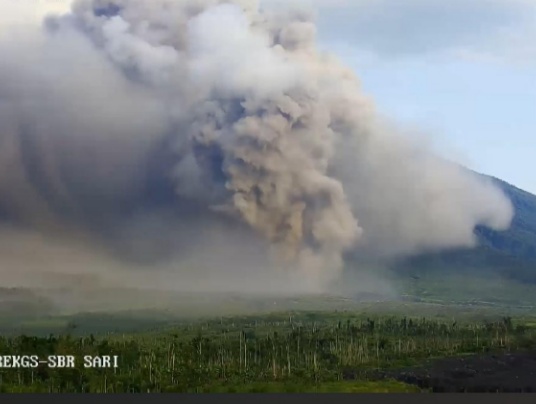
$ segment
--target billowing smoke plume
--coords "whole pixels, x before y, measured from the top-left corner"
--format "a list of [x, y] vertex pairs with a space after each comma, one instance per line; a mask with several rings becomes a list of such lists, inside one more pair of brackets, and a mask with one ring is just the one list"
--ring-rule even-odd
[[[344, 265], [345, 252], [362, 249], [377, 255], [409, 254], [434, 249], [473, 245], [473, 228], [479, 224], [501, 229], [508, 227], [513, 213], [509, 201], [493, 186], [436, 157], [427, 147], [387, 126], [375, 113], [370, 100], [363, 96], [355, 75], [333, 58], [317, 51], [315, 21], [308, 12], [273, 7], [264, 9], [251, 0], [77, 0], [67, 15], [47, 18], [40, 30], [10, 30], [0, 37], [0, 216], [6, 222], [4, 234], [15, 228], [94, 246], [93, 254], [108, 254], [125, 268], [151, 268], [164, 261], [172, 272], [194, 271], [193, 261], [226, 272], [231, 265], [241, 267], [240, 277], [248, 277], [273, 258], [272, 266], [298, 272], [301, 282], [320, 286], [336, 277]], [[71, 254], [69, 263], [76, 267], [76, 254]], [[100, 273], [106, 265], [95, 258]], [[0, 259], [2, 268], [14, 261]]]

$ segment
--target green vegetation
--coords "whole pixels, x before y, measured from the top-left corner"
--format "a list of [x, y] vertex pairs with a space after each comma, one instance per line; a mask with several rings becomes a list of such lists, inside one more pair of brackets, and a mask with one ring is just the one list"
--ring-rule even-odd
[[198, 391], [214, 393], [415, 393], [420, 392], [419, 388], [396, 381], [365, 381], [340, 382], [331, 382], [312, 384], [301, 384], [297, 382], [257, 382], [233, 385], [219, 384], [215, 383], [205, 387]]
[[466, 307], [472, 307], [482, 310], [486, 307], [491, 308], [501, 308], [505, 313], [513, 316], [524, 310], [533, 310], [536, 306], [536, 288], [530, 284], [525, 284], [491, 275], [479, 278], [472, 273], [443, 273], [431, 271], [424, 271], [416, 277], [400, 280], [399, 288], [406, 298], [410, 298], [414, 301], [441, 304], [450, 306], [455, 305], [462, 305]]
[[[81, 392], [314, 392], [404, 392], [416, 391], [415, 387], [388, 380], [378, 380], [376, 371], [415, 365], [436, 358], [500, 350], [517, 350], [535, 347], [536, 328], [527, 325], [535, 324], [534, 318], [519, 322], [507, 317], [477, 322], [462, 318], [458, 321], [450, 319], [388, 316], [367, 317], [355, 312], [321, 313], [315, 312], [301, 312], [201, 320], [133, 334], [109, 334], [96, 337], [92, 335], [77, 337], [70, 335], [41, 337], [21, 336], [0, 338], [0, 355], [39, 355], [40, 359], [59, 354], [76, 356], [75, 369], [52, 369], [42, 365], [37, 368], [0, 369], [0, 391]], [[118, 355], [119, 367], [110, 369], [84, 368], [83, 355]], [[70, 330], [75, 331], [78, 327], [73, 323]]]

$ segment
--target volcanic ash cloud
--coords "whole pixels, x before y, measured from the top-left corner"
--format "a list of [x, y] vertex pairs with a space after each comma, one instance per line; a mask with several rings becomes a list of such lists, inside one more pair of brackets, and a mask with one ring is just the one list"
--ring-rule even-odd
[[363, 96], [354, 73], [331, 57], [316, 50], [316, 26], [309, 12], [272, 7], [264, 10], [252, 1], [76, 0], [70, 14], [47, 18], [40, 30], [13, 31], [0, 38], [0, 97], [0, 217], [47, 232], [58, 224], [66, 232], [84, 228], [98, 241], [137, 219], [125, 213], [165, 208], [174, 212], [166, 223], [183, 230], [177, 240], [212, 217], [221, 219], [228, 234], [248, 228], [270, 244], [281, 267], [301, 271], [311, 283], [323, 284], [336, 277], [344, 265], [344, 253], [361, 245], [372, 246], [387, 254], [406, 254], [432, 249], [473, 245], [473, 228], [480, 223], [498, 229], [508, 228], [513, 213], [510, 203], [497, 189], [440, 160], [414, 140], [382, 125], [369, 99]]

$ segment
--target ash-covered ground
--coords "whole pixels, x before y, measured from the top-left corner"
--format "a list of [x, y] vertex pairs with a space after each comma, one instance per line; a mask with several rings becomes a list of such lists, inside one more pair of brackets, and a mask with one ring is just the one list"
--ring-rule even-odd
[[495, 354], [489, 353], [473, 356], [437, 360], [417, 368], [385, 372], [380, 373], [382, 378], [393, 378], [400, 381], [418, 386], [423, 389], [428, 389], [434, 392], [473, 392], [477, 393], [496, 392], [504, 393], [509, 392], [536, 392], [536, 350], [524, 352]]

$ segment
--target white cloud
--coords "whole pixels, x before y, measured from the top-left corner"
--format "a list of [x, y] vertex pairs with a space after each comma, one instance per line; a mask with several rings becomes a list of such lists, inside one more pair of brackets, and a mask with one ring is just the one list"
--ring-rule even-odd
[[531, 0], [370, 0], [302, 0], [317, 10], [320, 28], [319, 33], [322, 41], [331, 43], [343, 43], [383, 58], [415, 57], [442, 54], [454, 57], [513, 62], [517, 63], [536, 62], [536, 1]]

